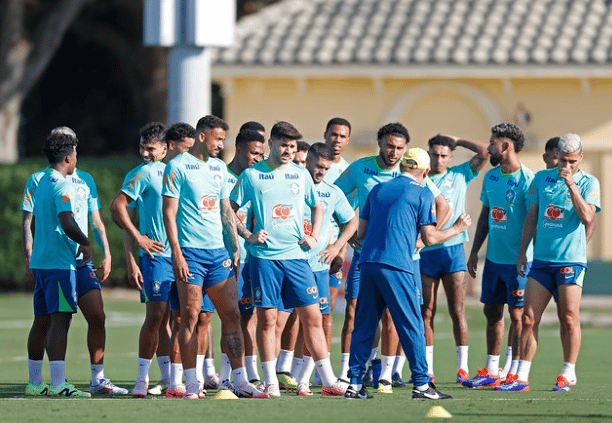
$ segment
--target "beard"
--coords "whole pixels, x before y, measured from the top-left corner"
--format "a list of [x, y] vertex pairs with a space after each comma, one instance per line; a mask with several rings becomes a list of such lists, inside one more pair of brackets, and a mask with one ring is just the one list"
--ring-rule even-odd
[[500, 164], [502, 159], [501, 157], [497, 155], [495, 156], [491, 155], [489, 159], [490, 162], [493, 167], [494, 165], [494, 167]]

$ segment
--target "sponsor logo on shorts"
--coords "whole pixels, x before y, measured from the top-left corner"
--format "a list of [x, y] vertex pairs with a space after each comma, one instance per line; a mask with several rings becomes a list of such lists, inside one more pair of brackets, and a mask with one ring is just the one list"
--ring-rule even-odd
[[293, 206], [292, 204], [278, 204], [273, 207], [272, 214], [272, 218], [275, 219], [280, 219], [285, 220], [291, 218], [295, 217], [294, 216], [292, 212]]
[[316, 297], [318, 294], [318, 290], [317, 286], [314, 286], [306, 288], [306, 293], [309, 295], [313, 295], [313, 297]]
[[232, 262], [231, 263], [231, 259], [226, 259], [228, 260], [223, 261], [222, 266], [226, 268], [230, 267]]
[[340, 280], [342, 279], [343, 275], [342, 271], [338, 271], [335, 275], [337, 279], [338, 278]]
[[216, 198], [215, 196], [206, 194], [202, 196], [199, 203], [199, 207], [201, 210], [210, 211], [215, 209], [218, 207], [217, 204]]
[[155, 279], [152, 283], [152, 286], [154, 295], [161, 295], [159, 294], [161, 287], [161, 282], [159, 281], [155, 281]]
[[252, 298], [248, 297], [242, 297], [240, 300], [240, 304], [242, 305], [245, 310], [251, 309], [253, 307], [252, 304]]
[[320, 297], [320, 301], [319, 299], [320, 304], [325, 305], [329, 304], [328, 298], [325, 296]]
[[513, 297], [521, 298], [524, 297], [524, 290], [513, 290], [511, 294], [512, 294]]

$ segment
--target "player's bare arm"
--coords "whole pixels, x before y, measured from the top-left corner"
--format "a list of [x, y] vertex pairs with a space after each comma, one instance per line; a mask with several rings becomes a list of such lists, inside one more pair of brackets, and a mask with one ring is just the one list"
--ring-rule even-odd
[[182, 253], [178, 239], [178, 230], [176, 222], [176, 218], [180, 199], [166, 196], [163, 196], [163, 217], [164, 225], [172, 254], [173, 271], [176, 281], [185, 282], [188, 280], [190, 272], [187, 264]]
[[111, 254], [104, 223], [101, 217], [99, 210], [94, 210], [89, 213], [90, 222], [92, 226], [92, 230], [96, 241], [103, 254], [103, 259], [100, 263], [94, 270], [95, 272], [101, 271], [101, 275], [99, 277], [99, 282], [104, 282], [109, 276], [111, 269]]
[[129, 232], [129, 233], [143, 250], [153, 257], [153, 253], [163, 253], [165, 248], [164, 244], [160, 242], [152, 240], [147, 236], [140, 234], [139, 230], [134, 224], [128, 212], [128, 206], [132, 200], [132, 199], [122, 192], [119, 192], [111, 204], [110, 208], [114, 221], [124, 230]]
[[573, 175], [570, 169], [560, 167], [558, 173], [559, 177], [563, 179], [569, 190], [572, 202], [575, 212], [583, 224], [586, 226], [593, 222], [596, 211], [595, 206], [587, 203], [585, 199], [583, 198], [577, 185], [573, 180]]
[[470, 160], [470, 167], [473, 173], [477, 173], [483, 168], [487, 161], [489, 157], [488, 149], [488, 143], [484, 143], [479, 141], [465, 139], [453, 137], [451, 137], [455, 142], [456, 145], [470, 150], [476, 153]]
[[537, 229], [538, 212], [539, 208], [537, 205], [532, 203], [525, 220], [522, 233], [521, 246], [520, 246], [517, 264], [517, 273], [522, 277], [524, 277], [527, 264], [526, 252], [530, 242], [535, 237]]
[[488, 220], [490, 209], [491, 208], [483, 206], [477, 223], [476, 232], [474, 237], [470, 254], [467, 264], [469, 274], [475, 279], [476, 276], [478, 261], [478, 254], [482, 246], [488, 235], [489, 229], [489, 220]]
[[438, 230], [435, 224], [423, 225], [420, 230], [422, 240], [426, 246], [434, 245], [442, 243], [467, 230], [469, 226], [471, 226], [472, 221], [470, 215], [464, 213], [460, 215], [452, 226], [444, 230]]
[[65, 234], [72, 240], [80, 245], [77, 255], [83, 254], [83, 258], [82, 262], [86, 263], [92, 260], [92, 248], [89, 240], [81, 230], [75, 220], [72, 212], [61, 212], [58, 216], [61, 226]]
[[332, 260], [337, 256], [338, 256], [341, 250], [346, 244], [353, 235], [357, 229], [358, 225], [358, 217], [356, 214], [351, 220], [344, 225], [340, 225], [341, 231], [338, 238], [335, 242], [329, 244], [327, 248], [318, 254], [321, 256], [320, 261], [327, 265], [331, 264]]
[[[237, 234], [251, 244], [261, 244], [265, 242], [269, 234], [264, 230], [260, 230], [256, 233], [252, 233], [240, 220], [236, 215], [235, 220]], [[240, 209], [237, 203], [231, 200], [230, 199], [230, 203], [233, 211], [235, 214]]]
[[[435, 197], [437, 227], [443, 227], [448, 221], [452, 216], [453, 212], [451, 206], [441, 193]], [[415, 245], [416, 251], [419, 251], [426, 246], [425, 245], [419, 233], [419, 236]]]
[[26, 211], [22, 211], [22, 224], [21, 228], [22, 244], [23, 251], [24, 255], [25, 271], [25, 275], [27, 280], [34, 286], [35, 280], [32, 271], [30, 268], [30, 263], [32, 252], [33, 241], [34, 231], [34, 218], [33, 213]]
[[[229, 198], [221, 199], [221, 217], [223, 229], [223, 236], [226, 248], [231, 255], [234, 268], [239, 269], [240, 265], [240, 247], [238, 241], [236, 227], [237, 216], [233, 210]], [[239, 271], [236, 272], [238, 275]]]
[[586, 241], [587, 245], [595, 232], [596, 223], [594, 218], [588, 225], [585, 225]]

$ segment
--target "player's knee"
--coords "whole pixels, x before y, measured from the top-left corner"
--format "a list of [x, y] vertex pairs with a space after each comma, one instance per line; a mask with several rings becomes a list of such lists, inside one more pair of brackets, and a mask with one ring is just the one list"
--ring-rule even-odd
[[565, 312], [567, 313], [563, 313], [560, 317], [560, 323], [563, 328], [568, 330], [576, 327], [580, 325], [579, 313], [569, 312]]
[[501, 307], [501, 308], [496, 305], [485, 305], [484, 309], [484, 313], [487, 320], [489, 324], [496, 323], [502, 320], [503, 318], [503, 307]]
[[522, 329], [523, 331], [528, 330], [530, 330], [534, 328], [538, 322], [533, 313], [529, 312], [524, 312], [526, 313], [523, 313], [521, 321], [522, 321]]
[[104, 311], [100, 311], [88, 316], [87, 321], [89, 326], [97, 328], [103, 329], [105, 325], [105, 315]]

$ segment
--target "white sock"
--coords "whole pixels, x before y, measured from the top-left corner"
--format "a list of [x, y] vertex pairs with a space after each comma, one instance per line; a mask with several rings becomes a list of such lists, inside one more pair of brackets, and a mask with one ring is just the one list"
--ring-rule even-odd
[[486, 367], [488, 370], [489, 375], [493, 376], [494, 375], [498, 375], [499, 371], [499, 362], [500, 356], [498, 355], [487, 355], [487, 362]]
[[349, 380], [348, 375], [349, 365], [350, 353], [341, 353], [341, 365], [339, 377], [341, 379], [347, 381]]
[[[181, 363], [171, 363], [171, 374], [169, 384], [169, 388], [172, 389], [176, 388], [178, 386], [182, 385], [183, 373], [183, 368]], [[197, 377], [197, 372], [196, 375]]]
[[336, 378], [334, 374], [330, 359], [328, 357], [318, 361], [315, 364], [322, 382], [322, 386], [327, 387], [331, 386], [336, 382]]
[[315, 363], [313, 357], [303, 356], [303, 362], [300, 375], [298, 375], [299, 378], [298, 383], [304, 383], [309, 384], [312, 373], [315, 367]]
[[378, 380], [385, 380], [391, 383], [392, 377], [393, 369], [395, 361], [395, 356], [387, 356], [381, 355], [381, 372]]
[[424, 384], [426, 385], [415, 386], [415, 388], [419, 391], [425, 391], [429, 388], [429, 384]]
[[32, 384], [37, 386], [42, 383], [42, 372], [43, 360], [32, 360], [28, 359], [29, 382], [32, 382]]
[[206, 377], [210, 377], [216, 374], [215, 364], [213, 358], [205, 358], [204, 365], [204, 370]]
[[517, 374], [519, 365], [519, 360], [511, 360], [511, 364], [510, 368], [509, 373], [513, 374]]
[[291, 370], [291, 365], [294, 354], [294, 351], [292, 351], [281, 349], [277, 360], [276, 371], [278, 373], [289, 373]]
[[506, 352], [505, 360], [504, 365], [502, 372], [506, 375], [510, 372], [510, 370], [512, 363], [512, 352], [513, 350], [511, 346], [508, 346]]
[[195, 367], [188, 369], [184, 369], [185, 380], [186, 384], [198, 384], [197, 375]]
[[468, 358], [468, 348], [469, 348], [466, 344], [465, 346], [461, 345], [462, 346], [456, 346], [457, 360], [457, 368], [458, 370], [462, 369], [468, 373], [469, 373]]
[[362, 386], [362, 384], [350, 384], [350, 385], [355, 391], [359, 392], [361, 390]]
[[248, 383], [247, 377], [247, 373], [245, 367], [240, 367], [240, 368], [232, 370], [232, 374], [234, 383], [237, 387], [238, 386]]
[[101, 379], [104, 379], [104, 365], [102, 364], [91, 364], [91, 383], [94, 384], [99, 384]]
[[366, 367], [370, 365], [372, 360], [377, 358], [378, 354], [378, 347], [376, 347], [371, 350], [371, 353], [366, 364]]
[[399, 356], [395, 356], [395, 360], [393, 368], [393, 375], [398, 374], [401, 378], [403, 374], [403, 369], [406, 361], [406, 357], [398, 355]]
[[276, 359], [269, 361], [261, 363], [264, 377], [264, 382], [268, 385], [274, 384], [278, 385], [278, 380], [276, 374]]
[[575, 380], [576, 380], [575, 365], [575, 364], [567, 362], [564, 362], [563, 367], [561, 373], [568, 381], [569, 382]]
[[137, 381], [141, 381], [140, 380], [148, 382], [149, 380], [149, 371], [152, 361], [151, 359], [147, 359], [138, 357], [138, 374]]
[[49, 361], [51, 373], [51, 383], [55, 388], [65, 382], [65, 361], [61, 360], [55, 361]]
[[170, 361], [169, 356], [158, 356], [157, 359], [158, 364], [161, 374], [161, 379], [168, 381], [170, 378]]
[[260, 377], [258, 372], [257, 363], [257, 358], [256, 354], [251, 356], [245, 356], [245, 366], [246, 368], [249, 381], [256, 380], [260, 380]]
[[517, 374], [517, 379], [520, 381], [527, 382], [528, 380], [530, 369], [532, 363], [528, 361], [523, 360], [519, 360], [519, 364]]
[[426, 346], [426, 358], [428, 369], [427, 373], [431, 375], [435, 374], [434, 373], [433, 366], [433, 356], [434, 358], [433, 351], [434, 348], [432, 344], [432, 346]]
[[232, 371], [230, 362], [228, 357], [226, 354], [222, 353], [221, 358], [220, 380], [222, 382], [226, 380], [229, 380], [231, 372]]
[[300, 376], [302, 368], [303, 362], [303, 358], [295, 357], [294, 356], [292, 366], [291, 373], [296, 379]]
[[203, 387], [204, 381], [204, 367], [205, 355], [197, 355], [196, 358], [196, 374], [201, 388]]

